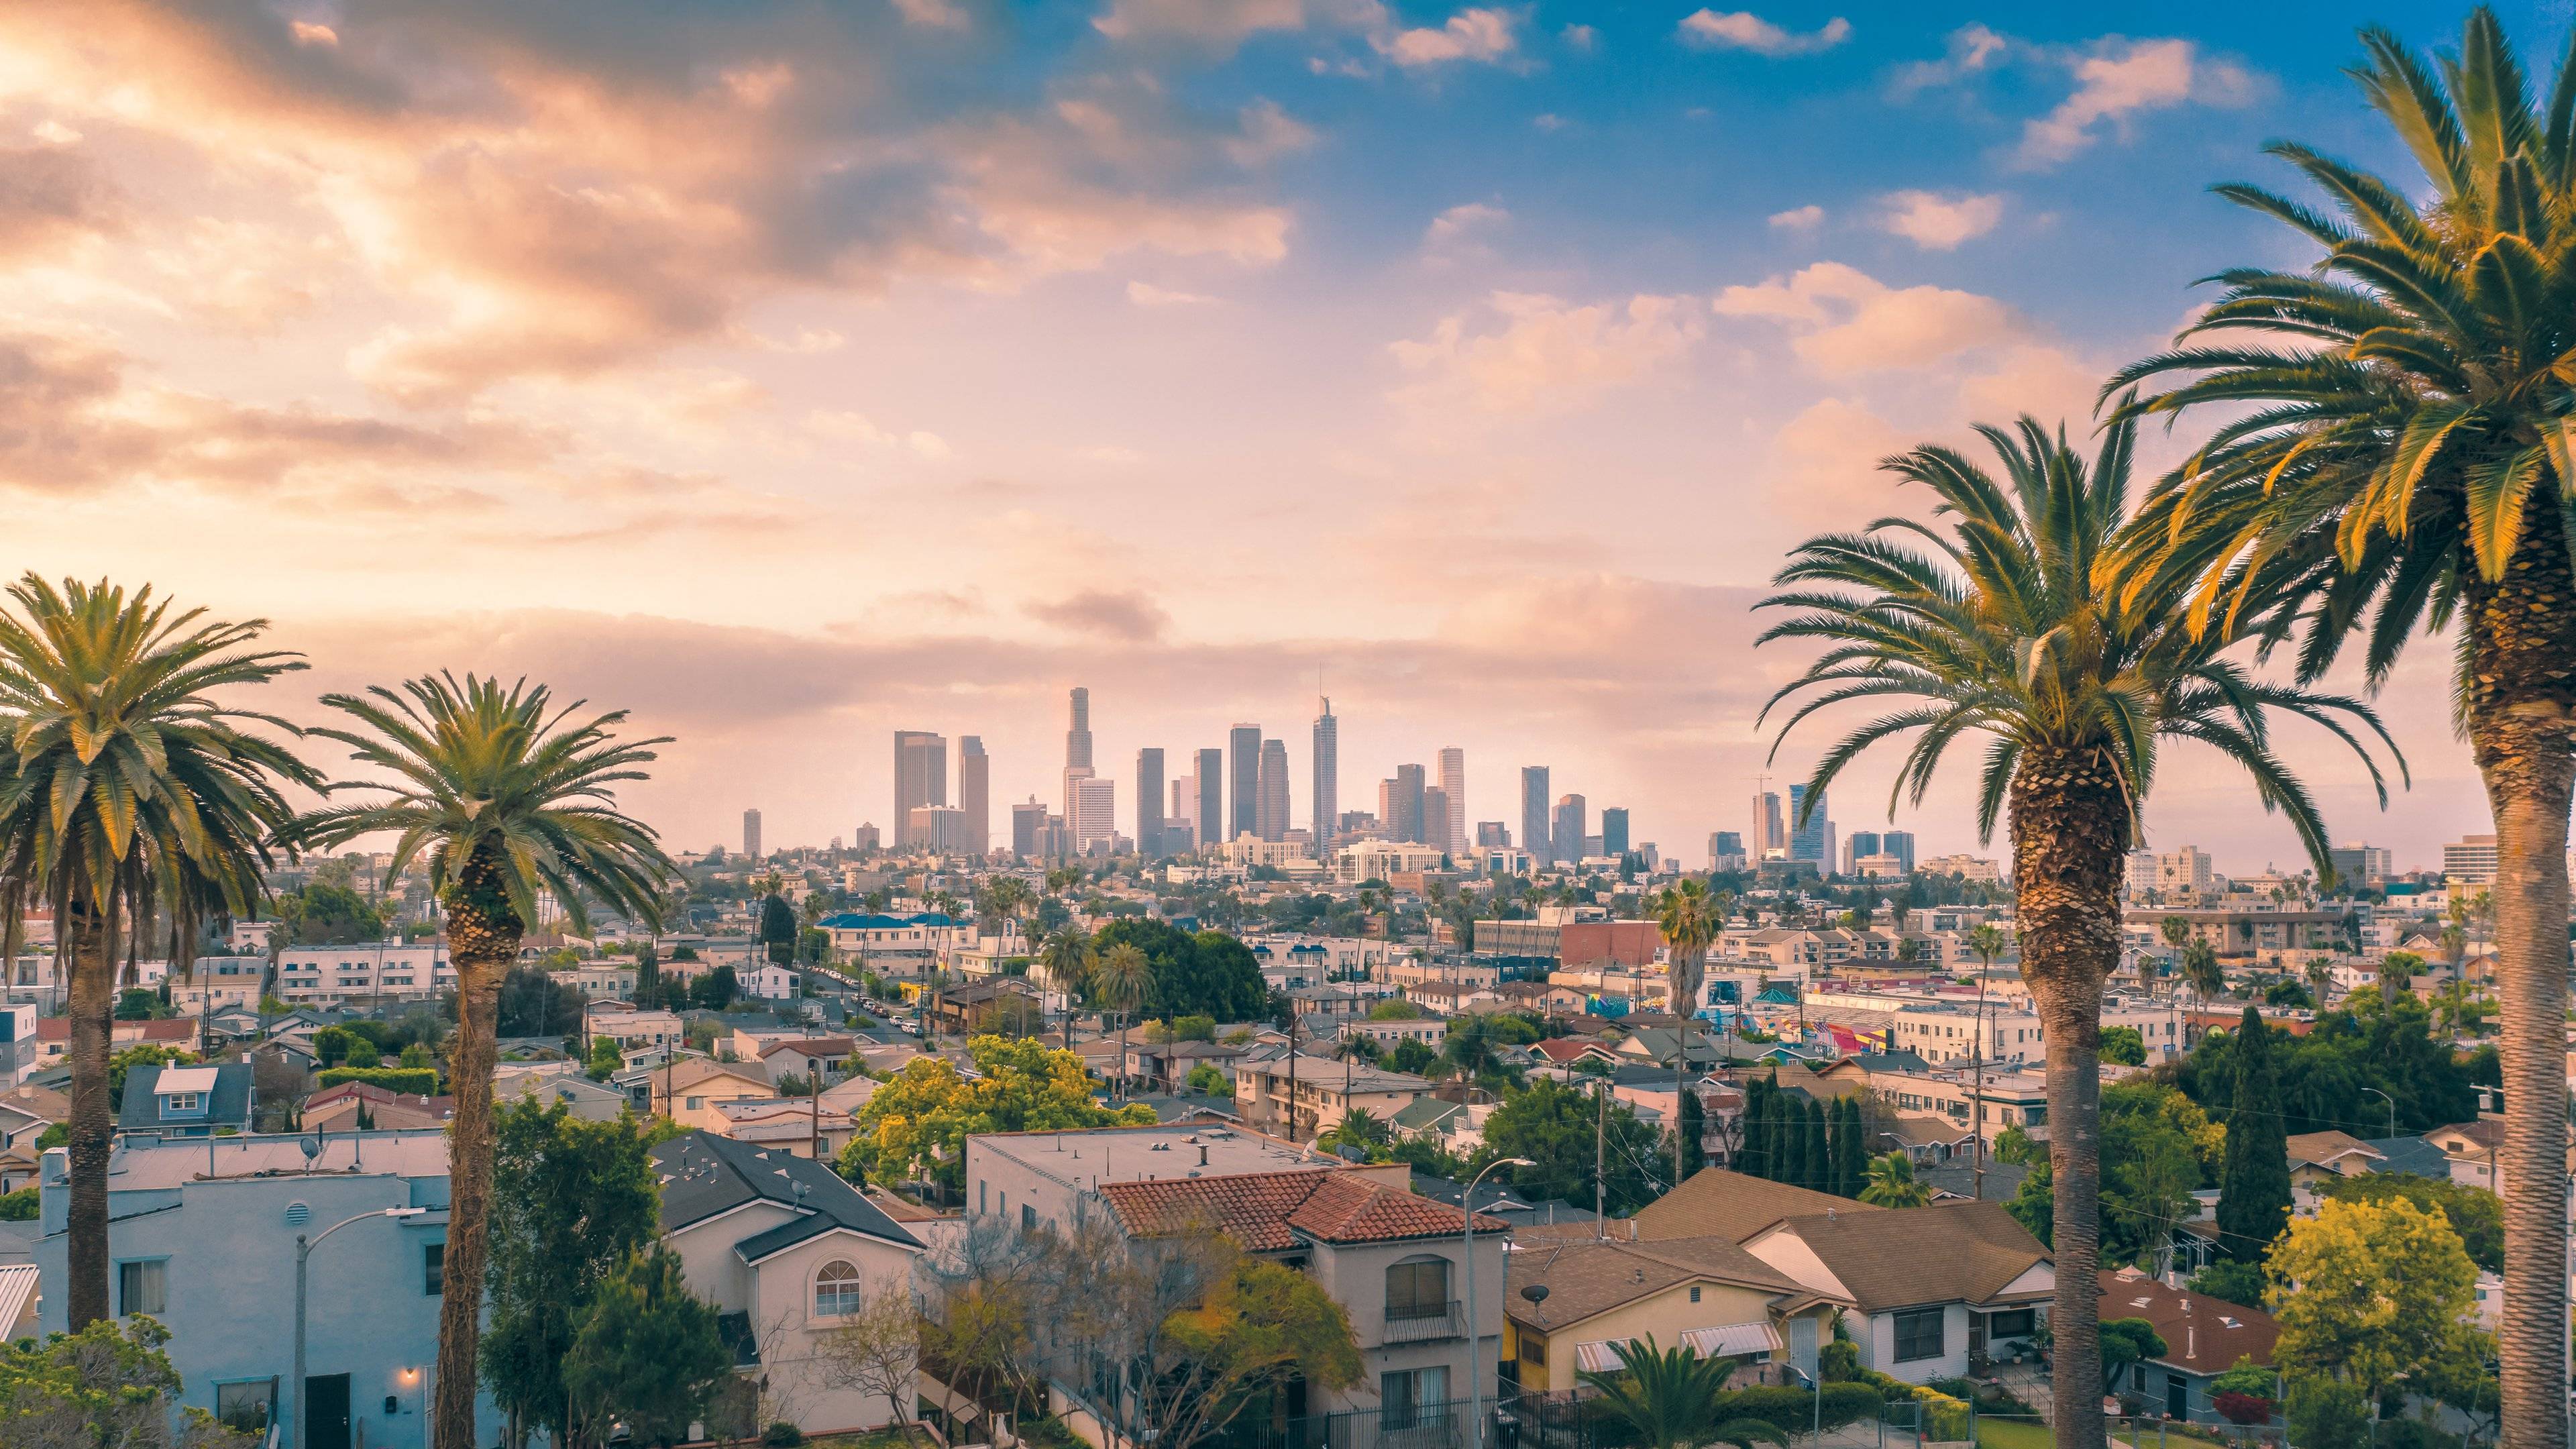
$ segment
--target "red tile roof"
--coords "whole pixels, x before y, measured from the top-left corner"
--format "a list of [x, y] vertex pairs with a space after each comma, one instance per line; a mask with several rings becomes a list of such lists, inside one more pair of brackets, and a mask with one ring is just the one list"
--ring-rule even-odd
[[1533, 1049], [1553, 1062], [1562, 1063], [1588, 1053], [1597, 1056], [1605, 1054], [1597, 1041], [1567, 1037], [1546, 1039], [1535, 1043]]
[[190, 1019], [169, 1018], [140, 1022], [140, 1039], [145, 1042], [182, 1043], [194, 1041], [199, 1033], [198, 1023]]
[[[1248, 1251], [1277, 1251], [1295, 1247], [1301, 1238], [1335, 1244], [1396, 1241], [1439, 1236], [1460, 1231], [1463, 1223], [1447, 1206], [1409, 1192], [1370, 1181], [1364, 1175], [1327, 1169], [1301, 1169], [1282, 1172], [1105, 1184], [1099, 1190], [1130, 1232], [1139, 1236], [1165, 1236], [1204, 1228], [1229, 1234]], [[1501, 1218], [1478, 1214], [1479, 1231], [1498, 1231], [1508, 1226]]]

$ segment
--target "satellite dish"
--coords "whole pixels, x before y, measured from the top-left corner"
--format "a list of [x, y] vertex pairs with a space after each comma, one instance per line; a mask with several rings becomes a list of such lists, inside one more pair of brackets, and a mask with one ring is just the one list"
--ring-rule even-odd
[[323, 1144], [317, 1131], [316, 1135], [299, 1139], [299, 1149], [306, 1160], [310, 1162], [317, 1158], [323, 1150]]
[[1535, 1305], [1543, 1302], [1549, 1295], [1550, 1290], [1545, 1283], [1531, 1283], [1523, 1287], [1520, 1292], [1525, 1299]]

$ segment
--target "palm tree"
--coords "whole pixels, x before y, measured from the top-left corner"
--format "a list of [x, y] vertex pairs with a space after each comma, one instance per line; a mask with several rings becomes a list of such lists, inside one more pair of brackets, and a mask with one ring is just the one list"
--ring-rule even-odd
[[1151, 995], [1153, 981], [1150, 963], [1144, 952], [1131, 942], [1118, 942], [1105, 951], [1088, 955], [1088, 974], [1098, 997], [1120, 1013], [1119, 1054], [1113, 1080], [1122, 1096], [1126, 1076], [1128, 1032], [1134, 1017]]
[[1920, 730], [1898, 772], [1890, 807], [1910, 793], [1918, 807], [1949, 747], [1973, 730], [1988, 737], [1977, 815], [1983, 836], [2009, 811], [2020, 958], [2047, 1036], [2048, 1119], [2055, 1190], [2055, 1415], [2060, 1444], [2096, 1449], [2104, 1442], [2098, 1348], [2099, 1022], [2103, 985], [2121, 957], [2118, 887], [2164, 737], [2210, 745], [2247, 771], [2264, 806], [2286, 812], [2312, 855], [2324, 861], [2327, 837], [2306, 792], [2270, 749], [2267, 714], [2276, 709], [2316, 721], [2362, 752], [2340, 715], [2379, 725], [2360, 703], [2257, 682], [2227, 656], [2234, 635], [2185, 629], [2191, 575], [2186, 569], [2123, 569], [2112, 547], [2125, 521], [2134, 424], [2109, 426], [2091, 463], [2028, 417], [2014, 430], [1980, 428], [2004, 469], [2001, 483], [1959, 452], [1931, 446], [1886, 461], [1884, 468], [1937, 494], [1943, 525], [1885, 519], [1864, 533], [1815, 538], [1793, 554], [1765, 606], [1799, 611], [1761, 637], [1823, 641], [1826, 650], [1765, 709], [1805, 693], [1781, 737], [1816, 710], [1842, 701], [1892, 697], [1903, 703], [1840, 739], [1818, 761], [1805, 796], [1811, 807], [1848, 763], [1876, 743]]
[[[2225, 990], [2226, 978], [2214, 948], [2205, 940], [2195, 938], [2184, 947], [2181, 962], [2182, 979], [2192, 990], [2201, 1009], [2205, 1010], [2210, 1000]], [[2182, 1045], [2187, 1048], [2189, 1044], [2187, 1031]]]
[[2306, 963], [2305, 977], [2317, 1007], [2320, 1011], [2326, 1006], [2333, 979], [2333, 969], [2331, 959], [2324, 957], [2313, 957]]
[[294, 820], [282, 836], [294, 843], [328, 848], [371, 835], [394, 836], [389, 876], [423, 860], [441, 908], [458, 986], [457, 1029], [451, 1051], [451, 1196], [432, 1441], [443, 1446], [471, 1445], [494, 1143], [492, 1131], [497, 993], [546, 892], [577, 931], [586, 931], [590, 903], [652, 921], [677, 870], [650, 828], [616, 811], [613, 786], [640, 779], [664, 738], [622, 741], [613, 732], [624, 712], [571, 722], [582, 701], [558, 708], [545, 686], [439, 674], [358, 695], [326, 694], [322, 703], [350, 717], [351, 726], [313, 730], [350, 748], [356, 763], [387, 778], [334, 785], [333, 790], [375, 792], [379, 800], [318, 810]]
[[1670, 1009], [1676, 1020], [1676, 1112], [1673, 1149], [1676, 1185], [1688, 1176], [1687, 1158], [1697, 1145], [1685, 1143], [1682, 1124], [1688, 1116], [1679, 1110], [1689, 1089], [1688, 1040], [1699, 999], [1706, 952], [1722, 923], [1704, 881], [1690, 877], [1658, 894], [1653, 903], [1654, 920], [1667, 945]]
[[2179, 960], [2181, 953], [2193, 938], [2194, 932], [2190, 921], [2183, 916], [2169, 914], [2159, 919], [2158, 928], [2160, 937], [2175, 960]]
[[1968, 945], [1980, 960], [1976, 1036], [1972, 1056], [1973, 1090], [1972, 1099], [1976, 1130], [1972, 1137], [1972, 1199], [1983, 1201], [1982, 1185], [1985, 1156], [1985, 1105], [1983, 1099], [1983, 1050], [1987, 1035], [1986, 998], [1992, 964], [2009, 942], [2005, 932], [1993, 923], [1981, 922], [1968, 933]]
[[1067, 1002], [1065, 1045], [1069, 1050], [1075, 1043], [1075, 1000], [1084, 994], [1090, 982], [1091, 938], [1069, 922], [1049, 934], [1037, 952], [1037, 966], [1047, 984], [1065, 995]]
[[1902, 1151], [1893, 1151], [1871, 1160], [1867, 1170], [1865, 1186], [1858, 1196], [1860, 1201], [1887, 1208], [1909, 1208], [1927, 1205], [1931, 1200], [1931, 1187], [1917, 1178], [1911, 1158]]
[[[2129, 366], [2111, 385], [2180, 374], [2169, 389], [2129, 407], [2173, 416], [2211, 402], [2230, 419], [2142, 511], [2141, 547], [2207, 575], [2202, 617], [2296, 646], [2301, 679], [2321, 678], [2355, 635], [2366, 635], [2365, 674], [2378, 686], [2416, 633], [2452, 632], [2456, 640], [2454, 712], [2487, 788], [2498, 852], [2496, 940], [2504, 1003], [2502, 1087], [2520, 1106], [2503, 1128], [2506, 1254], [2517, 1266], [2506, 1288], [2501, 1334], [2502, 1440], [2541, 1449], [2567, 1444], [2564, 1369], [2567, 1341], [2564, 1015], [2569, 986], [2567, 841], [2576, 731], [2576, 613], [2569, 524], [2559, 502], [2576, 484], [2569, 425], [2576, 383], [2565, 361], [2576, 344], [2576, 159], [2576, 64], [2562, 63], [2538, 105], [2496, 15], [2482, 6], [2468, 15], [2459, 52], [2428, 61], [2383, 29], [2362, 31], [2361, 93], [2409, 150], [2424, 179], [2384, 180], [2293, 143], [2269, 146], [2325, 193], [2326, 210], [2248, 184], [2226, 184], [2218, 194], [2286, 224], [2323, 253], [2314, 265], [2222, 271], [2225, 291], [2175, 348]], [[2260, 333], [2259, 346], [2201, 340], [2247, 327]]]
[[1718, 1420], [1718, 1395], [1738, 1364], [1733, 1358], [1702, 1358], [1684, 1346], [1661, 1349], [1651, 1334], [1641, 1339], [1610, 1344], [1622, 1367], [1617, 1371], [1578, 1370], [1577, 1380], [1597, 1393], [1598, 1412], [1623, 1424], [1641, 1449], [1696, 1449], [1716, 1442], [1747, 1448], [1756, 1441], [1785, 1446], [1790, 1441], [1778, 1427], [1755, 1419]]
[[217, 701], [219, 690], [267, 682], [305, 665], [293, 654], [253, 649], [267, 622], [221, 623], [140, 590], [67, 581], [58, 589], [31, 573], [7, 590], [17, 610], [0, 613], [0, 718], [13, 752], [0, 761], [0, 911], [13, 957], [25, 910], [41, 904], [54, 913], [57, 959], [68, 963], [71, 1085], [69, 1111], [66, 1317], [74, 1331], [108, 1315], [109, 1034], [119, 937], [148, 918], [156, 895], [184, 920], [212, 905], [245, 917], [266, 897], [260, 873], [273, 861], [266, 842], [293, 814], [276, 787], [282, 781], [318, 788], [321, 779], [283, 746], [247, 730], [279, 722]]

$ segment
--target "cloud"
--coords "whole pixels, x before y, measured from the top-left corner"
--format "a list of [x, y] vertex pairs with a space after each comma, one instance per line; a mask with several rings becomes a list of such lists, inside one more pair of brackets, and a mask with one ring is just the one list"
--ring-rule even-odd
[[894, 7], [907, 23], [917, 27], [965, 31], [971, 28], [971, 18], [962, 7], [950, 0], [893, 0]]
[[1132, 643], [1149, 643], [1161, 637], [1170, 625], [1170, 616], [1148, 596], [1136, 591], [1085, 590], [1061, 601], [1028, 604], [1025, 611], [1031, 616], [1062, 630]]
[[1220, 142], [1222, 150], [1238, 165], [1251, 169], [1310, 147], [1317, 138], [1314, 130], [1288, 114], [1274, 102], [1264, 98], [1247, 105], [1238, 113], [1239, 133]]
[[1560, 32], [1560, 38], [1569, 48], [1588, 53], [1598, 46], [1598, 33], [1595, 27], [1587, 24], [1574, 23], [1564, 26]]
[[1996, 194], [1941, 194], [1920, 190], [1903, 190], [1881, 197], [1880, 227], [1927, 250], [1953, 250], [1965, 242], [1992, 231], [2002, 218], [2005, 198]]
[[1767, 219], [1768, 225], [1776, 229], [1795, 231], [1812, 231], [1825, 221], [1826, 212], [1820, 205], [1809, 204], [1803, 206], [1771, 214]]
[[1740, 49], [1775, 58], [1816, 53], [1841, 45], [1851, 34], [1851, 24], [1843, 17], [1834, 17], [1816, 31], [1798, 34], [1746, 11], [1722, 13], [1703, 8], [1685, 17], [1677, 26], [1679, 36], [1688, 44], [1706, 47]]
[[1126, 296], [1132, 305], [1151, 308], [1202, 306], [1214, 304], [1218, 299], [1207, 295], [1164, 288], [1138, 280], [1127, 283]]
[[1500, 8], [1461, 9], [1438, 28], [1422, 27], [1394, 30], [1372, 39], [1372, 45], [1396, 65], [1411, 68], [1463, 61], [1493, 62], [1510, 54], [1518, 47], [1514, 31], [1517, 14]]
[[1511, 214], [1503, 208], [1483, 203], [1463, 203], [1444, 210], [1427, 227], [1424, 239], [1425, 246], [1437, 246], [1457, 241], [1470, 233], [1499, 225], [1509, 220]]
[[1177, 39], [1230, 52], [1250, 36], [1269, 31], [1295, 31], [1308, 26], [1308, 7], [1303, 0], [1114, 0], [1109, 9], [1092, 21], [1098, 32], [1116, 40]]
[[1864, 406], [1843, 398], [1827, 397], [1812, 404], [1782, 424], [1771, 440], [1767, 496], [1772, 511], [1807, 528], [1851, 528], [1877, 517], [1905, 511], [1892, 479], [1877, 470], [1880, 461], [1910, 444], [1894, 426]]
[[1950, 33], [1943, 58], [1912, 62], [1897, 68], [1891, 77], [1890, 91], [1900, 101], [1921, 91], [1946, 86], [1986, 71], [2012, 50], [2014, 42], [1981, 23], [1970, 23]]
[[1929, 286], [1893, 288], [1845, 264], [1820, 261], [1785, 279], [1775, 278], [1757, 286], [1730, 286], [1712, 304], [1720, 316], [1775, 320], [1791, 331], [1795, 354], [1820, 373], [1837, 377], [1925, 367], [1974, 348], [1998, 345], [2016, 338], [2021, 328], [2005, 304], [1983, 295]]
[[2092, 53], [2072, 62], [2077, 89], [2047, 115], [2027, 122], [2016, 156], [2021, 165], [2037, 168], [2063, 162], [2098, 140], [2106, 123], [2113, 133], [2121, 132], [2132, 115], [2191, 102], [2222, 107], [2242, 106], [2251, 100], [2255, 84], [2249, 73], [2236, 64], [2203, 58], [2192, 41], [2179, 39], [2127, 40], [2115, 37], [2097, 43]]
[[60, 143], [27, 148], [0, 148], [0, 260], [18, 260], [79, 237], [119, 229], [124, 209], [121, 193], [90, 159]]
[[1396, 342], [1388, 349], [1399, 365], [1418, 380], [1399, 390], [1400, 399], [1442, 412], [1460, 408], [1491, 413], [1556, 412], [1583, 406], [1605, 392], [1642, 381], [1680, 361], [1706, 333], [1696, 298], [1639, 294], [1623, 302], [1574, 305], [1550, 296], [1497, 292], [1480, 315], [1456, 314], [1443, 319], [1426, 340]]

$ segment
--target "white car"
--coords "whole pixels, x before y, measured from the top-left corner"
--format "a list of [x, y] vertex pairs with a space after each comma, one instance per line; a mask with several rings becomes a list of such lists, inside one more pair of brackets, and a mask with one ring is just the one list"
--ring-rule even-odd
[[919, 1036], [922, 1028], [916, 1023], [911, 1021], [904, 1021], [899, 1024], [899, 1030], [908, 1035]]

